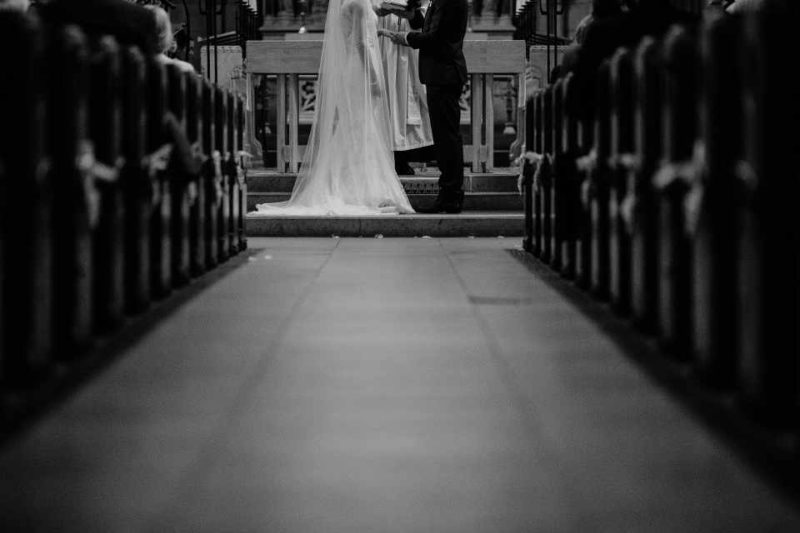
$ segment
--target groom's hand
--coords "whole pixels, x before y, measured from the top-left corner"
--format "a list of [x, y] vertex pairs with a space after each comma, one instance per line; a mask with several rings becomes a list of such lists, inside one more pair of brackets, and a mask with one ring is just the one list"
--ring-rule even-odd
[[397, 32], [384, 29], [380, 28], [382, 29], [378, 29], [378, 35], [389, 38], [395, 44], [408, 46], [406, 38], [405, 33]]

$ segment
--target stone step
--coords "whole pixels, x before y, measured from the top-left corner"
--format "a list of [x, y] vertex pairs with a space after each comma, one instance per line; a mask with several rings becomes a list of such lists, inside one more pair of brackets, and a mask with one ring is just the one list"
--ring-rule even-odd
[[384, 215], [353, 217], [276, 216], [253, 213], [247, 214], [246, 227], [248, 236], [309, 237], [426, 237], [485, 237], [489, 236], [518, 237], [523, 236], [524, 222], [522, 213], [501, 211], [493, 212], [466, 211], [455, 215], [438, 214]]
[[[473, 192], [465, 194], [464, 203], [464, 209], [468, 211], [521, 211], [523, 207], [522, 196], [516, 192]], [[290, 197], [290, 192], [248, 192], [248, 211], [254, 211], [257, 204], [287, 201]], [[427, 194], [409, 193], [408, 198], [415, 209], [433, 202], [436, 197], [436, 194]]]
[[[517, 174], [514, 169], [497, 169], [490, 173], [479, 173], [465, 172], [464, 192], [506, 192], [510, 193], [517, 192]], [[247, 170], [247, 183], [249, 192], [265, 193], [292, 192], [297, 174], [279, 173], [271, 170], [256, 168]], [[401, 181], [408, 194], [436, 194], [438, 190], [438, 171], [434, 170], [420, 171], [414, 176], [401, 176]]]

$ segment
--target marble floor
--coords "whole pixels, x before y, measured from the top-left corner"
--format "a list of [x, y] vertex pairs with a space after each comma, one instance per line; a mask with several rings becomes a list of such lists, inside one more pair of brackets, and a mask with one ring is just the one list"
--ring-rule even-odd
[[183, 304], [39, 422], [0, 449], [0, 531], [343, 532], [800, 532], [800, 510], [755, 473], [724, 443], [635, 365], [594, 323], [508, 253], [519, 239], [253, 239], [251, 258]]

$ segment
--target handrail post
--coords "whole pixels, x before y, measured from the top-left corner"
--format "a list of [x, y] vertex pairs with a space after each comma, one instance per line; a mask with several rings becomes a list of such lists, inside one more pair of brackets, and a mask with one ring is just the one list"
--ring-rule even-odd
[[276, 130], [277, 142], [277, 168], [279, 172], [286, 172], [286, 163], [284, 151], [286, 143], [286, 74], [277, 74], [277, 86], [278, 92]]
[[256, 77], [248, 71], [245, 75], [246, 77], [246, 92], [244, 105], [245, 121], [245, 134], [242, 145], [240, 147], [243, 151], [251, 155], [252, 159], [263, 162], [263, 158], [262, 145], [258, 140], [256, 132], [255, 109], [255, 89]]
[[472, 138], [472, 172], [479, 172], [481, 159], [480, 154], [482, 144], [481, 125], [483, 97], [482, 76], [474, 73], [471, 77], [471, 116]]
[[494, 167], [494, 118], [493, 95], [493, 84], [494, 78], [493, 74], [484, 74], [485, 84], [485, 89], [484, 94], [485, 98], [484, 107], [484, 117], [485, 133], [486, 149], [484, 162], [485, 172], [491, 172]]
[[290, 172], [294, 173], [299, 171], [300, 162], [299, 153], [299, 86], [297, 74], [289, 74], [288, 79], [289, 112], [288, 116], [289, 120], [289, 150]]

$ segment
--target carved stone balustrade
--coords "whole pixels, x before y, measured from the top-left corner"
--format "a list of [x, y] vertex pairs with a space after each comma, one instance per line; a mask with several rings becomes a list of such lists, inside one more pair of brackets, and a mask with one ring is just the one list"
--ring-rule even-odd
[[[277, 167], [280, 172], [294, 172], [298, 170], [305, 147], [299, 145], [299, 126], [300, 104], [299, 75], [318, 74], [322, 48], [322, 40], [303, 39], [280, 41], [271, 40], [247, 42], [246, 70], [249, 79], [248, 83], [252, 86], [254, 76], [268, 75], [277, 77]], [[473, 172], [494, 170], [494, 110], [492, 89], [495, 75], [511, 75], [519, 78], [517, 100], [524, 102], [525, 43], [521, 41], [505, 40], [467, 40], [463, 44], [471, 85], [470, 123], [473, 143], [464, 147], [465, 162], [470, 162]], [[518, 135], [522, 134], [520, 127]]]

